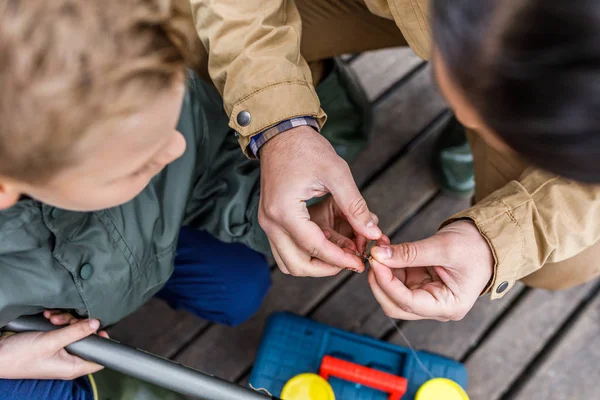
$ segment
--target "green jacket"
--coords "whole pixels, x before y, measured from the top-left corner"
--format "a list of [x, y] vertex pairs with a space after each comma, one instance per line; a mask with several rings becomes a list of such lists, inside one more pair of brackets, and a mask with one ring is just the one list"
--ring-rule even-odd
[[191, 75], [177, 128], [187, 139], [187, 150], [182, 157], [167, 167], [133, 200], [116, 208], [87, 213], [64, 211], [27, 199], [0, 213], [0, 327], [21, 315], [38, 313], [46, 309], [68, 309], [100, 320], [103, 326], [113, 324], [139, 307], [162, 287], [172, 273], [179, 230], [183, 224], [207, 231], [222, 241], [241, 242], [259, 251], [268, 252], [268, 242], [257, 221], [257, 211], [259, 199], [259, 164], [243, 155], [231, 130], [218, 91]]

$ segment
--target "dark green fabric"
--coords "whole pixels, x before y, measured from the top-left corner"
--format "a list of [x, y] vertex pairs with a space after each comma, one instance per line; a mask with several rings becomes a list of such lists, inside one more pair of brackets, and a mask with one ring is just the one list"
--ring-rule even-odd
[[[259, 163], [246, 158], [240, 150], [236, 139], [228, 126], [221, 99], [215, 89], [192, 76], [185, 96], [178, 127], [187, 140], [187, 149], [182, 157], [167, 167], [133, 200], [119, 207], [90, 213], [60, 211], [28, 198], [0, 214], [0, 326], [21, 315], [38, 313], [48, 308], [66, 309], [98, 319], [106, 326], [116, 322], [139, 307], [162, 287], [172, 273], [178, 234], [183, 223], [206, 231], [223, 241], [243, 243], [259, 251], [268, 252], [268, 240], [256, 220], [259, 195]], [[81, 276], [81, 267], [90, 264], [84, 274], [85, 280]]]
[[[371, 132], [372, 114], [372, 108], [362, 87], [350, 68], [340, 61], [331, 59], [332, 70], [316, 88], [322, 107], [328, 117], [327, 121], [320, 133], [333, 145], [337, 154], [348, 163], [352, 163], [366, 146]], [[316, 204], [328, 196], [318, 197], [306, 202], [308, 206]]]
[[320, 133], [334, 146], [337, 153], [350, 164], [365, 147], [368, 142], [371, 126], [371, 107], [363, 90], [350, 68], [336, 60], [332, 70], [316, 88], [322, 107], [329, 118]]

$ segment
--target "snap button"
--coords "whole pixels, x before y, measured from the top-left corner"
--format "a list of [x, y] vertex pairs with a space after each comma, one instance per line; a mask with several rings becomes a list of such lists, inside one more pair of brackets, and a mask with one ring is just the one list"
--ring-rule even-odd
[[502, 293], [508, 288], [509, 284], [508, 282], [504, 281], [497, 287], [496, 292], [498, 293]]
[[64, 211], [60, 209], [57, 208], [53, 208], [51, 212], [51, 217], [54, 219], [56, 219], [63, 215]]
[[251, 121], [251, 115], [248, 111], [243, 111], [239, 112], [236, 119], [238, 124], [243, 127], [245, 127], [249, 125]]
[[81, 279], [86, 280], [90, 278], [93, 274], [93, 266], [90, 264], [83, 264], [85, 265], [81, 266], [79, 273]]

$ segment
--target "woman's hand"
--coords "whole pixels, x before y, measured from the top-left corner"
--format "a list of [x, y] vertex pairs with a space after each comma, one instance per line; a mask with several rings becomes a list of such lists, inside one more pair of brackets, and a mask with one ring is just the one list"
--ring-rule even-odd
[[472, 307], [492, 277], [494, 265], [494, 257], [486, 240], [479, 232], [476, 226], [470, 221], [457, 221], [447, 226], [431, 237], [417, 242], [388, 246], [376, 246], [371, 251], [371, 270], [369, 274], [369, 282], [376, 298], [387, 315], [394, 318], [406, 320], [433, 319], [444, 321], [462, 319]]

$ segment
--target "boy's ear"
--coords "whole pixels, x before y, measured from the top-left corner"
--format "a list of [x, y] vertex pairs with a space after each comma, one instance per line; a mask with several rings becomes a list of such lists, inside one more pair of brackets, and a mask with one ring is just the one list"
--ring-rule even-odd
[[19, 199], [21, 197], [21, 193], [12, 185], [4, 180], [4, 179], [0, 177], [0, 210], [3, 210], [9, 208], [15, 204]]

